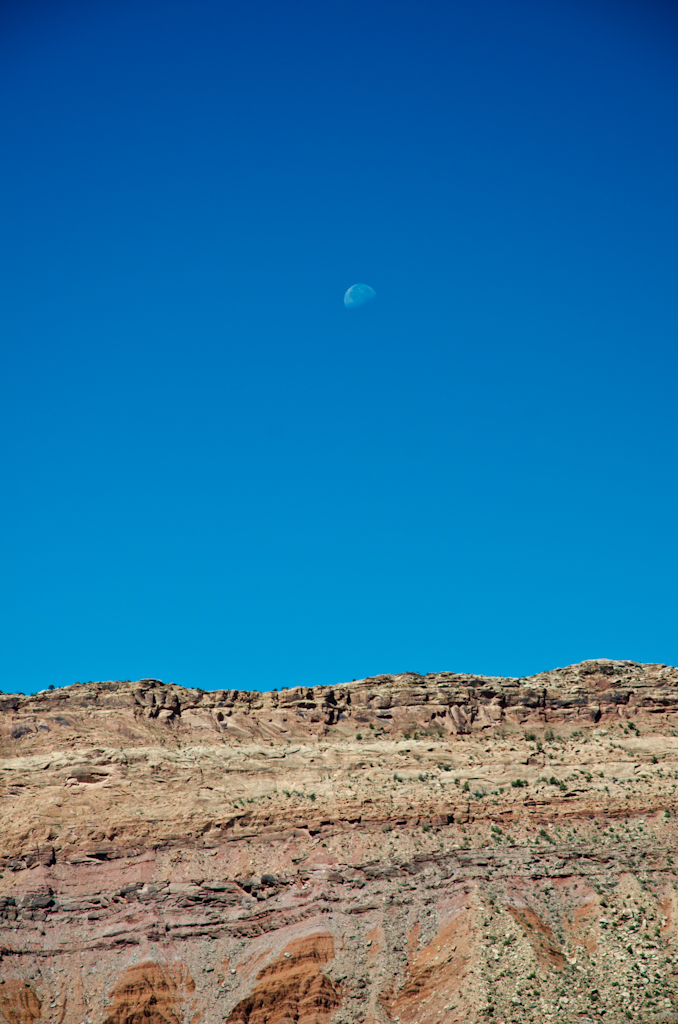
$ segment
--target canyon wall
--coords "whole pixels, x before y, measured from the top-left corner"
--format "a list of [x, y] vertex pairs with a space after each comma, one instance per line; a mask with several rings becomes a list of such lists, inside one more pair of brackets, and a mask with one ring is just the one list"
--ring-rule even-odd
[[479, 1021], [678, 1021], [678, 873], [674, 863], [678, 774], [678, 669], [600, 659], [518, 680], [451, 674], [381, 676], [334, 687], [295, 688], [270, 693], [190, 690], [155, 680], [91, 682], [29, 696], [0, 695], [0, 1024], [279, 1024], [448, 1024]]

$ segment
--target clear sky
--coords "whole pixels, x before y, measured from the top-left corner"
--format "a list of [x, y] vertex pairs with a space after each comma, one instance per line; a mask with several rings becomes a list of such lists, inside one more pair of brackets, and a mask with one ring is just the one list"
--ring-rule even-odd
[[[449, 670], [518, 676], [596, 656], [678, 664], [678, 12], [662, 0], [403, 0], [347, 2], [181, 0], [7, 1], [0, 7], [0, 465], [0, 690], [25, 692], [76, 681], [153, 676], [190, 686], [254, 689], [337, 682], [380, 672]], [[343, 292], [358, 281], [377, 290], [373, 303], [347, 311]]]

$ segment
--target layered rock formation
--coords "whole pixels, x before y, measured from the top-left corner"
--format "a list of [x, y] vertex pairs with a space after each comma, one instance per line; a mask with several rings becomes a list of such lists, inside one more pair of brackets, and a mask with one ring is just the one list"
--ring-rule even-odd
[[678, 1021], [678, 876], [674, 858], [678, 772], [678, 669], [597, 660], [521, 680], [442, 674], [382, 676], [345, 685], [266, 693], [188, 690], [154, 680], [81, 684], [28, 697], [0, 695], [0, 1024], [280, 1024], [293, 1021], [302, 1024], [442, 1024], [478, 1021]]

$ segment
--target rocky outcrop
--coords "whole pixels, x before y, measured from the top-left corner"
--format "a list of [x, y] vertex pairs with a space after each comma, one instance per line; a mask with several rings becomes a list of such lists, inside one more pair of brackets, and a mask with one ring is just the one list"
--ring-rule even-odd
[[[457, 735], [490, 728], [502, 722], [520, 723], [530, 718], [584, 724], [614, 713], [630, 719], [639, 713], [660, 714], [675, 709], [678, 669], [665, 666], [599, 660], [539, 674], [528, 679], [490, 678], [451, 673], [383, 675], [336, 687], [295, 688], [265, 693], [231, 690], [188, 690], [150, 678], [133, 683], [116, 681], [80, 684], [27, 697], [0, 695], [0, 737], [26, 748], [42, 747], [49, 732], [61, 738], [72, 735], [81, 740], [100, 729], [104, 715], [112, 718], [113, 731], [127, 741], [137, 742], [150, 733], [146, 723], [160, 723], [193, 732], [201, 730], [233, 739], [255, 738], [276, 739], [283, 734], [306, 736], [339, 732], [348, 721], [371, 723], [388, 732], [409, 724]], [[81, 781], [97, 781], [92, 774], [97, 765], [75, 765]]]
[[457, 1021], [678, 1020], [678, 878], [675, 861], [678, 774], [678, 670], [664, 666], [597, 660], [519, 680], [439, 674], [383, 676], [335, 687], [301, 688], [273, 693], [187, 690], [155, 680], [82, 684], [29, 697], [0, 695], [0, 1024], [241, 1024], [359, 1024], [452, 1024]]

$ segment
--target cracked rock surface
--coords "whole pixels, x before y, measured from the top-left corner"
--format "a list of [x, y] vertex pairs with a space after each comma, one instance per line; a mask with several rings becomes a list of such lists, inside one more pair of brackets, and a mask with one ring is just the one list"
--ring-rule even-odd
[[335, 687], [298, 688], [269, 693], [189, 690], [152, 679], [81, 684], [28, 697], [0, 694], [0, 1024], [283, 1024], [441, 1024], [482, 1021], [678, 1021], [678, 877], [675, 859], [678, 773], [678, 669], [600, 659], [518, 680], [450, 674], [380, 676]]

